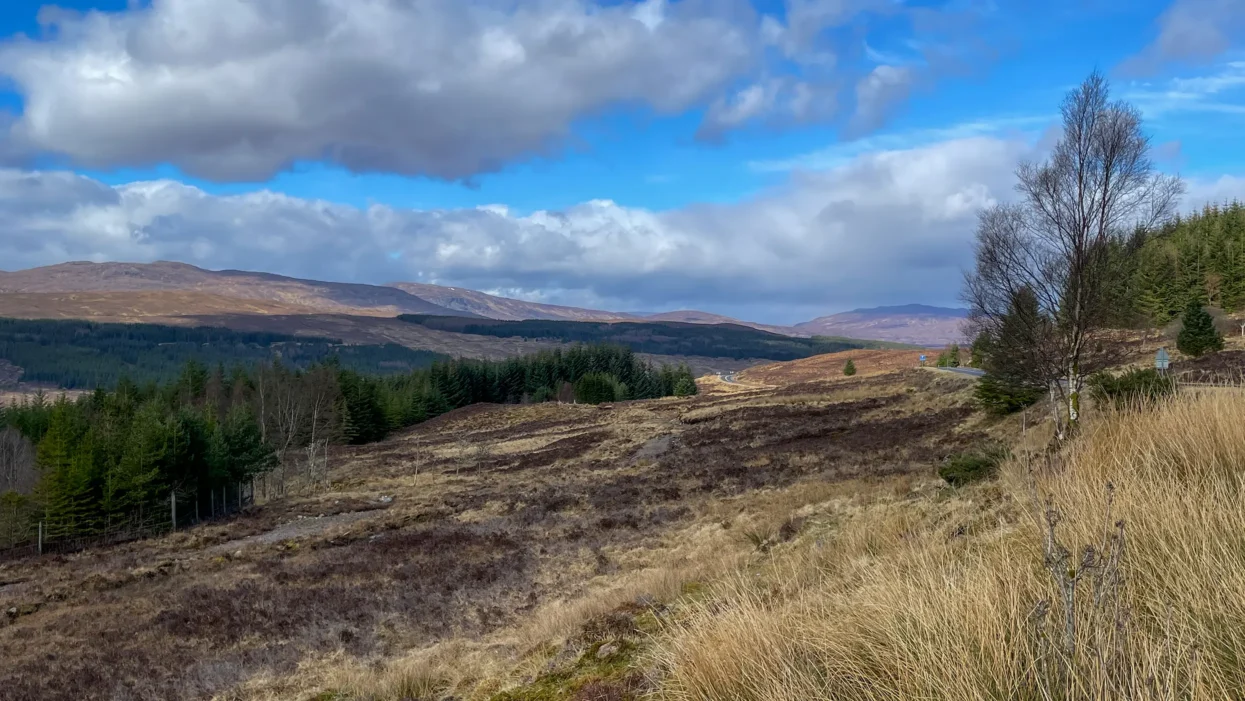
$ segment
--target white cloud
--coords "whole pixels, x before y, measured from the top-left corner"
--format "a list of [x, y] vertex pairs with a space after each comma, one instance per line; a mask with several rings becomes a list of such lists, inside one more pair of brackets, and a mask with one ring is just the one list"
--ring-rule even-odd
[[[377, 171], [451, 179], [465, 178], [566, 148], [575, 122], [612, 109], [642, 107], [663, 115], [708, 110], [701, 136], [711, 138], [753, 122], [777, 126], [836, 118], [839, 94], [858, 80], [858, 69], [838, 65], [841, 38], [828, 30], [907, 14], [914, 27], [939, 13], [885, 0], [788, 0], [784, 21], [759, 15], [750, 0], [651, 0], [602, 3], [594, 0], [151, 0], [116, 13], [44, 10], [45, 37], [16, 38], [0, 43], [0, 70], [23, 96], [23, 108], [8, 127], [0, 155], [5, 158], [51, 154], [90, 168], [139, 167], [170, 163], [192, 175], [218, 181], [259, 181], [303, 161], [327, 162], [358, 172]], [[856, 129], [878, 123], [905, 96], [909, 70], [888, 66], [860, 83]]]
[[1245, 38], [1245, 13], [1240, 0], [1174, 0], [1158, 21], [1158, 35], [1142, 52], [1125, 62], [1121, 68], [1128, 74], [1146, 74], [1154, 72], [1170, 61], [1193, 62], [1207, 62], [1218, 58], [1234, 46], [1239, 46]]
[[6, 236], [0, 239], [0, 258], [8, 270], [70, 260], [179, 260], [211, 268], [257, 269], [298, 276], [375, 283], [402, 279], [428, 281], [480, 289], [499, 289], [561, 303], [606, 305], [623, 309], [706, 306], [791, 322], [809, 313], [875, 303], [920, 300], [954, 301], [978, 209], [1010, 194], [1011, 170], [1027, 149], [1025, 142], [975, 137], [909, 150], [862, 155], [834, 169], [796, 174], [785, 186], [733, 205], [698, 205], [663, 213], [623, 207], [609, 201], [591, 201], [565, 210], [520, 216], [496, 206], [457, 210], [415, 210], [376, 206], [364, 209], [266, 192], [218, 197], [169, 181], [137, 183], [111, 188], [83, 177], [53, 172], [0, 171], [0, 215], [6, 220]]
[[92, 168], [171, 162], [194, 175], [221, 180], [260, 180], [301, 160], [327, 160], [357, 171], [386, 171], [454, 179], [496, 169], [508, 161], [559, 149], [575, 119], [621, 104], [645, 104], [660, 113], [678, 113], [704, 102], [759, 65], [759, 20], [744, 0], [720, 2], [706, 0], [600, 7], [586, 0], [542, 0], [519, 3], [497, 0], [159, 0], [121, 13], [58, 14], [56, 33], [44, 40], [14, 39], [0, 47], [0, 73], [10, 76], [26, 100], [11, 137], [27, 150], [60, 153]]
[[1221, 64], [1210, 74], [1193, 77], [1176, 78], [1157, 84], [1147, 82], [1130, 84], [1124, 88], [1124, 97], [1138, 106], [1148, 118], [1158, 118], [1177, 113], [1204, 113], [1245, 114], [1245, 60]]
[[854, 158], [876, 151], [903, 150], [949, 141], [985, 136], [1003, 137], [1011, 139], [1024, 138], [1036, 129], [1051, 125], [1059, 118], [1055, 115], [1019, 115], [967, 121], [947, 127], [877, 134], [788, 158], [750, 162], [747, 167], [758, 172], [782, 172], [799, 169], [813, 169], [820, 170], [840, 167]]

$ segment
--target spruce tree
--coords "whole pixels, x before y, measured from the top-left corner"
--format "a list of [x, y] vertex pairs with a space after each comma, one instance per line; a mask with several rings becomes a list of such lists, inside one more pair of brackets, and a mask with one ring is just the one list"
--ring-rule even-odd
[[1215, 327], [1213, 319], [1201, 304], [1193, 301], [1188, 307], [1184, 315], [1182, 328], [1177, 337], [1177, 346], [1180, 351], [1193, 357], [1199, 357], [1209, 352], [1216, 352], [1223, 349], [1224, 339]]
[[857, 370], [853, 360], [849, 359], [846, 362], [843, 368], [843, 374], [846, 376], [853, 376], [856, 374]]

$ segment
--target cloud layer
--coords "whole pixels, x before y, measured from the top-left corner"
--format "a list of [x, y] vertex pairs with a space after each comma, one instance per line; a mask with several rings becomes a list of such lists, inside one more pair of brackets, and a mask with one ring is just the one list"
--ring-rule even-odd
[[947, 300], [955, 294], [976, 210], [1009, 193], [1010, 169], [1027, 147], [1019, 141], [975, 137], [908, 151], [882, 152], [858, 157], [836, 169], [798, 174], [784, 187], [736, 204], [695, 206], [663, 213], [626, 208], [608, 201], [588, 202], [563, 211], [516, 215], [501, 207], [430, 211], [375, 206], [365, 209], [262, 192], [221, 198], [170, 180], [112, 187], [65, 172], [0, 171], [0, 214], [6, 221], [6, 234], [0, 242], [0, 258], [8, 270], [69, 260], [179, 260], [213, 268], [261, 269], [291, 275], [373, 283], [401, 279], [460, 285], [572, 304], [602, 304], [618, 308], [696, 306], [757, 312], [771, 319], [796, 320], [805, 312], [878, 301]]
[[24, 110], [12, 123], [5, 153], [57, 155], [76, 165], [97, 168], [173, 164], [188, 174], [218, 181], [261, 181], [300, 162], [325, 161], [358, 172], [384, 172], [458, 179], [498, 170], [509, 162], [556, 153], [571, 144], [576, 121], [614, 109], [636, 107], [664, 115], [704, 109], [701, 137], [712, 138], [749, 124], [781, 125], [829, 120], [839, 115], [841, 98], [856, 106], [841, 118], [859, 132], [878, 126], [905, 97], [917, 67], [877, 66], [871, 73], [839, 62], [840, 49], [860, 42], [834, 31], [899, 14], [928, 25], [929, 10], [908, 10], [889, 0], [787, 0], [783, 19], [760, 15], [749, 0], [646, 0], [601, 4], [592, 0], [154, 0], [122, 12], [80, 14], [46, 7], [41, 13], [44, 36], [12, 39], [0, 45], [0, 73], [10, 78], [24, 99]]

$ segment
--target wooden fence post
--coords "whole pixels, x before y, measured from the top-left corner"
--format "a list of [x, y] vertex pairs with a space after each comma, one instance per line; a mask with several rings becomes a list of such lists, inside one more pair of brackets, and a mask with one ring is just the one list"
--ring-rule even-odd
[[41, 556], [43, 553], [44, 527], [44, 522], [40, 520], [38, 528], [38, 554]]
[[172, 529], [176, 530], [177, 525], [176, 504], [176, 499], [175, 492], [171, 490], [170, 495], [171, 511], [171, 515]]

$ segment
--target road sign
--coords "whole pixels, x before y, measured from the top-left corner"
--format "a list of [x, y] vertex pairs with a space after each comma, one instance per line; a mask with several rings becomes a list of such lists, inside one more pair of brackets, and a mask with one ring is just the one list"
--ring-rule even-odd
[[921, 354], [923, 355], [920, 355], [919, 359], [922, 364], [926, 362], [927, 361], [927, 357], [925, 354]]
[[1161, 371], [1165, 371], [1169, 368], [1170, 362], [1170, 357], [1165, 348], [1160, 348], [1157, 352], [1155, 358], [1155, 368]]

